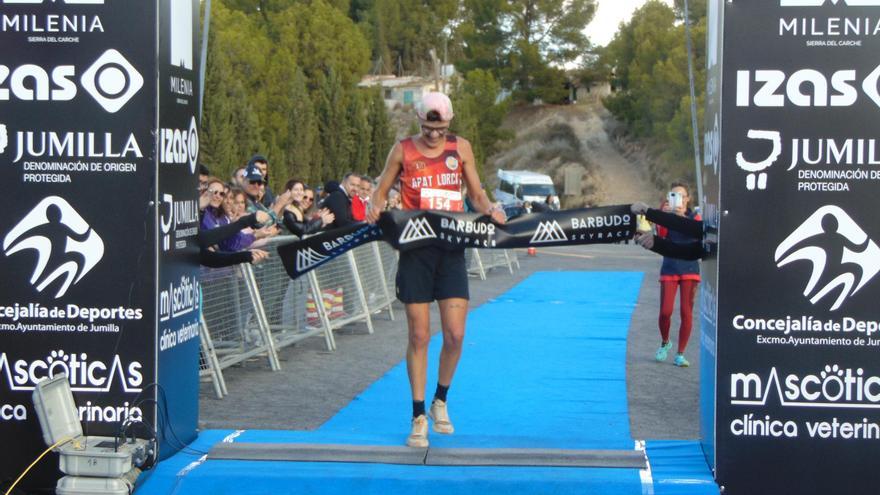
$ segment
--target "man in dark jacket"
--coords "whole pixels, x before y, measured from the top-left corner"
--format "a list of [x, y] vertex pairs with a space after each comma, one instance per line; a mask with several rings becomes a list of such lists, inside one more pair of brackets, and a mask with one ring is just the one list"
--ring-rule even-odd
[[[323, 207], [327, 208], [334, 214], [335, 218], [334, 222], [328, 228], [337, 228], [346, 226], [356, 222], [352, 216], [352, 200], [347, 191], [357, 190], [357, 186], [354, 181], [359, 181], [359, 177], [352, 173], [345, 175], [339, 188], [332, 191], [323, 201]], [[327, 186], [326, 191], [332, 189]]]

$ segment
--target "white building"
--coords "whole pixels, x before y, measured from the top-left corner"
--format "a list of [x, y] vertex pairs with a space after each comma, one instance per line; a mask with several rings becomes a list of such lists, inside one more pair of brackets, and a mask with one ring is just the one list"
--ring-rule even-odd
[[449, 92], [449, 81], [455, 72], [452, 65], [443, 66], [438, 88], [434, 78], [417, 76], [373, 75], [366, 75], [357, 86], [360, 87], [382, 87], [383, 96], [387, 108], [392, 109], [399, 105], [411, 105], [420, 100], [425, 93], [434, 91]]

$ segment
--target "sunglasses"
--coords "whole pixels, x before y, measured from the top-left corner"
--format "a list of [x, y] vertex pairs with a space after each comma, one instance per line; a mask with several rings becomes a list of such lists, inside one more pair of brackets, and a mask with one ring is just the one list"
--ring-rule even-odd
[[222, 190], [210, 190], [209, 188], [208, 192], [214, 195], [218, 195], [225, 198], [226, 192]]
[[263, 181], [259, 180], [251, 180], [250, 179], [249, 184], [254, 185], [263, 185], [264, 183]]
[[421, 129], [424, 135], [431, 136], [434, 132], [439, 136], [444, 136], [448, 131], [448, 127], [434, 127], [423, 125], [421, 125]]

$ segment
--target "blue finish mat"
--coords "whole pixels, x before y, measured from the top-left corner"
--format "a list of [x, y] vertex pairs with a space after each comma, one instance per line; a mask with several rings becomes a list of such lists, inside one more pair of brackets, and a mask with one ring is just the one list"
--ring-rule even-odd
[[[514, 288], [469, 314], [465, 347], [449, 397], [450, 413], [457, 427], [454, 436], [428, 434], [432, 447], [605, 449], [622, 450], [635, 448], [630, 434], [625, 381], [626, 336], [642, 279], [642, 273], [618, 272], [557, 272], [534, 274]], [[400, 363], [316, 431], [206, 431], [186, 450], [163, 462], [140, 482], [139, 494], [200, 493], [403, 493], [408, 491], [453, 493], [498, 493], [687, 494], [718, 493], [695, 442], [659, 442], [647, 444], [652, 468], [666, 483], [644, 482], [646, 473], [634, 469], [410, 466], [405, 465], [204, 460], [201, 455], [218, 441], [382, 445], [402, 445], [409, 428], [410, 399], [405, 363]], [[429, 355], [428, 397], [433, 391], [442, 338], [439, 334], [432, 339]]]

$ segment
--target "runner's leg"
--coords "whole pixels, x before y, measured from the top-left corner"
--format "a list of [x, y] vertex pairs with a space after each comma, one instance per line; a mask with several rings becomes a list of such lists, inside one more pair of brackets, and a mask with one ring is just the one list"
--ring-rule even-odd
[[451, 298], [438, 301], [440, 310], [443, 338], [443, 344], [440, 356], [438, 383], [446, 387], [450, 385], [462, 353], [462, 347], [465, 331], [465, 324], [468, 308], [468, 300], [460, 298]]
[[672, 311], [673, 313], [676, 292], [678, 285], [678, 281], [672, 280], [661, 280], [661, 291], [660, 310], [658, 322], [662, 343], [669, 343], [669, 339]]
[[429, 303], [413, 303], [405, 305], [408, 323], [408, 332], [409, 336], [406, 356], [407, 362], [407, 369], [413, 401], [425, 401], [425, 396], [427, 361], [427, 352], [430, 335]]
[[679, 334], [678, 349], [679, 354], [683, 353], [688, 343], [692, 331], [693, 321], [693, 311], [696, 289], [699, 283], [697, 280], [682, 280], [680, 283], [680, 318], [681, 322]]

